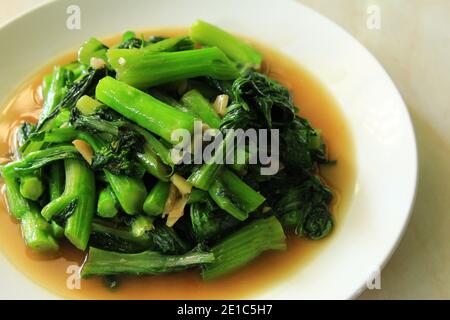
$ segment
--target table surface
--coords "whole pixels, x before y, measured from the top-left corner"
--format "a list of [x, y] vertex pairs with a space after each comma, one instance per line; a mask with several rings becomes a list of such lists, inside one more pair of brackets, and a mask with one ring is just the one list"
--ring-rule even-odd
[[[417, 137], [420, 162], [420, 173], [417, 199], [410, 224], [397, 250], [381, 274], [381, 290], [366, 290], [359, 299], [450, 299], [450, 217], [449, 213], [450, 199], [447, 193], [450, 188], [450, 129], [450, 60], [450, 0], [297, 0], [330, 18], [349, 32], [369, 49], [383, 65], [393, 79], [404, 98], [411, 114]], [[0, 0], [0, 24], [48, 0], [18, 0], [12, 1]]]

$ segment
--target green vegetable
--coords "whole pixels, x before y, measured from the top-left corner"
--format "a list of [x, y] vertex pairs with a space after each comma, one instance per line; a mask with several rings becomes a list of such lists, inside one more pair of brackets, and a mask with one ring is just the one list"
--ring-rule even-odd
[[233, 104], [227, 109], [227, 113], [223, 119], [222, 128], [248, 128], [258, 126], [258, 122], [263, 127], [267, 128], [284, 126], [294, 120], [297, 109], [288, 90], [277, 82], [262, 74], [251, 70], [250, 70], [234, 81], [231, 89]]
[[22, 178], [21, 177], [20, 184], [20, 192], [22, 196], [29, 200], [36, 201], [40, 198], [44, 191], [44, 187], [42, 182], [40, 178], [37, 176], [33, 175], [29, 175]]
[[[111, 187], [118, 200], [121, 207], [125, 212], [131, 215], [141, 212], [143, 203], [147, 194], [145, 186], [142, 180], [138, 178], [115, 174], [105, 168], [101, 170], [105, 174], [105, 178]], [[56, 129], [48, 131], [43, 135], [38, 136], [39, 141], [63, 143], [77, 139], [85, 141], [92, 147], [95, 152], [100, 152], [105, 143], [104, 141], [91, 134], [77, 130], [72, 127]], [[72, 150], [77, 152], [76, 148], [72, 147], [65, 147], [68, 148], [74, 148]], [[55, 154], [59, 149], [60, 147], [56, 147]], [[43, 150], [46, 151], [51, 149]]]
[[314, 129], [307, 120], [301, 118], [297, 118], [287, 126], [280, 130], [280, 148], [285, 151], [281, 153], [281, 160], [289, 169], [296, 170], [300, 170], [303, 168], [313, 168], [316, 162], [325, 164], [330, 163], [327, 158], [325, 147], [325, 145], [318, 130]]
[[108, 218], [112, 218], [117, 215], [118, 211], [117, 206], [118, 208], [118, 204], [115, 196], [110, 186], [107, 186], [107, 187], [100, 191], [100, 193], [98, 199], [97, 210], [97, 214], [101, 217]]
[[40, 115], [40, 121], [41, 121], [50, 115], [54, 111], [56, 107], [63, 98], [66, 92], [66, 83], [67, 79], [66, 74], [66, 69], [62, 67], [55, 67], [53, 71], [50, 85], [46, 91], [45, 95], [45, 99], [42, 107], [42, 111]]
[[85, 250], [89, 239], [91, 224], [95, 211], [95, 182], [93, 173], [82, 160], [68, 159], [65, 162], [65, 186], [63, 194], [58, 198], [52, 201], [43, 208], [41, 212], [42, 216], [48, 221], [56, 216], [62, 216], [65, 221], [64, 234], [74, 246], [81, 250]]
[[217, 239], [225, 234], [239, 225], [240, 221], [232, 216], [221, 210], [217, 206], [207, 195], [203, 194], [202, 199], [190, 205], [190, 215], [193, 231], [196, 239], [200, 242]]
[[127, 227], [112, 225], [108, 225], [104, 222], [99, 220], [94, 220], [92, 224], [91, 236], [89, 242], [91, 246], [105, 250], [128, 253], [133, 253], [140, 252], [151, 249], [154, 247], [153, 241], [148, 234], [137, 237]]
[[92, 58], [96, 58], [101, 59], [106, 62], [107, 62], [106, 53], [108, 48], [98, 40], [95, 38], [91, 38], [85, 42], [80, 48], [78, 52], [78, 61], [83, 64], [88, 65], [90, 65], [91, 61]]
[[313, 177], [306, 180], [300, 184], [291, 186], [280, 199], [275, 204], [275, 210], [284, 226], [288, 228], [294, 228], [297, 235], [307, 237], [314, 240], [320, 239], [326, 236], [330, 233], [333, 226], [333, 220], [331, 214], [329, 213], [328, 206], [332, 198], [331, 190], [327, 187], [317, 178]]
[[76, 148], [72, 146], [58, 146], [30, 153], [22, 159], [15, 162], [12, 162], [4, 166], [2, 172], [4, 176], [26, 176], [32, 173], [36, 170], [41, 168], [46, 165], [54, 161], [66, 159], [79, 159], [80, 156]]
[[187, 252], [191, 247], [188, 242], [179, 235], [174, 229], [175, 228], [168, 227], [164, 224], [160, 223], [154, 223], [154, 228], [149, 234], [153, 242], [155, 250], [167, 254], [182, 254]]
[[151, 190], [146, 199], [143, 206], [143, 209], [145, 213], [151, 216], [160, 216], [163, 212], [166, 201], [169, 194], [170, 183], [162, 181], [158, 181]]
[[221, 119], [207, 100], [196, 90], [191, 90], [183, 95], [181, 102], [186, 106], [188, 110], [190, 110], [211, 128], [219, 128], [221, 123]]
[[176, 37], [168, 38], [148, 45], [144, 47], [143, 51], [150, 52], [172, 52], [179, 51], [190, 50], [194, 49], [194, 45], [190, 38], [186, 36], [178, 36]]
[[96, 98], [107, 105], [130, 120], [161, 137], [167, 141], [172, 141], [171, 135], [174, 130], [181, 129], [185, 129], [192, 133], [194, 118], [189, 114], [185, 113], [167, 105], [145, 93], [110, 77], [105, 77], [99, 83], [96, 89]]
[[282, 227], [278, 220], [274, 217], [264, 219], [256, 220], [232, 234], [213, 247], [211, 251], [216, 259], [213, 263], [205, 266], [202, 275], [204, 280], [211, 280], [232, 272], [246, 264], [257, 257], [263, 252], [269, 250], [286, 250], [285, 234]]
[[157, 53], [144, 49], [110, 49], [107, 54], [109, 62], [117, 74], [117, 79], [137, 88], [146, 88], [178, 80], [203, 76], [208, 76], [222, 80], [231, 80], [238, 77], [238, 72], [235, 66], [226, 56], [222, 51], [216, 47], [175, 52], [167, 52]]
[[21, 220], [21, 224], [22, 234], [24, 239], [27, 246], [34, 251], [39, 252], [58, 251], [59, 247], [57, 242], [53, 236], [53, 231], [51, 227], [42, 217], [39, 213], [39, 210], [34, 205], [30, 205], [30, 208], [22, 215]]
[[249, 45], [242, 40], [236, 38], [227, 32], [215, 26], [200, 20], [196, 20], [198, 21], [192, 25], [190, 34], [193, 40], [205, 45], [217, 47], [222, 50], [225, 54], [233, 60], [245, 66], [259, 68], [262, 61], [262, 55]]
[[152, 218], [141, 215], [139, 215], [133, 219], [131, 226], [131, 231], [134, 236], [139, 237], [143, 236], [146, 233], [150, 231], [154, 228], [153, 224], [153, 220]]
[[102, 104], [94, 99], [86, 95], [80, 97], [76, 104], [76, 108], [85, 116], [93, 114], [102, 106]]
[[104, 172], [107, 180], [115, 194], [119, 202], [122, 209], [128, 214], [133, 215], [142, 212], [142, 207], [146, 197], [147, 193], [144, 183], [141, 179], [126, 176], [116, 175], [106, 170]]
[[59, 161], [55, 161], [57, 162], [52, 163], [49, 165], [48, 176], [48, 183], [49, 195], [50, 201], [52, 201], [59, 197], [63, 193], [64, 189], [64, 170], [63, 163]]
[[207, 162], [201, 166], [194, 169], [187, 181], [199, 189], [207, 191], [220, 173], [224, 163], [228, 156], [229, 152], [235, 152], [226, 146], [230, 144], [235, 140], [235, 134], [233, 131], [229, 131], [226, 135], [221, 144], [220, 144], [212, 158]]
[[130, 254], [106, 251], [90, 247], [88, 258], [82, 268], [81, 276], [85, 278], [96, 275], [132, 274], [135, 275], [154, 275], [178, 271], [213, 262], [214, 258], [213, 254], [201, 252], [196, 250], [187, 253], [183, 255], [175, 256], [168, 256], [152, 251], [145, 251], [141, 253]]
[[57, 251], [59, 247], [52, 235], [50, 225], [40, 216], [39, 211], [35, 204], [25, 199], [20, 193], [18, 180], [14, 178], [3, 176], [5, 182], [8, 205], [9, 210], [16, 219], [20, 220], [22, 230], [22, 234], [26, 244], [34, 251], [42, 252], [49, 251]]

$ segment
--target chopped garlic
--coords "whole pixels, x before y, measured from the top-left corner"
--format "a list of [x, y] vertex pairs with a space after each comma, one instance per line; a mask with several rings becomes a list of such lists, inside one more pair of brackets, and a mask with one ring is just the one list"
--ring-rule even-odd
[[124, 65], [126, 62], [125, 58], [121, 57], [118, 59], [118, 64], [120, 65]]
[[190, 193], [191, 193], [192, 187], [193, 187], [190, 183], [186, 181], [186, 179], [181, 176], [177, 174], [174, 174], [170, 179], [173, 184], [174, 185], [175, 185], [178, 190], [182, 195], [186, 195]]
[[90, 66], [94, 69], [101, 69], [105, 67], [106, 66], [106, 62], [102, 59], [101, 58], [91, 57], [90, 62]]
[[266, 213], [272, 210], [272, 208], [267, 206], [262, 209], [262, 213]]
[[225, 94], [222, 94], [217, 96], [213, 104], [213, 106], [215, 110], [219, 115], [223, 117], [225, 115], [229, 100], [229, 96]]
[[189, 197], [185, 195], [183, 196], [177, 200], [173, 206], [167, 214], [167, 219], [166, 224], [168, 227], [172, 227], [184, 214], [184, 209], [187, 203]]
[[177, 199], [178, 197], [179, 199], [179, 192], [175, 185], [172, 183], [171, 182], [169, 190], [169, 194], [165, 203], [163, 212], [162, 217], [165, 217], [167, 213], [171, 210], [175, 203]]
[[85, 160], [91, 165], [93, 160], [93, 151], [90, 145], [84, 141], [82, 140], [73, 140], [72, 143], [80, 153]]

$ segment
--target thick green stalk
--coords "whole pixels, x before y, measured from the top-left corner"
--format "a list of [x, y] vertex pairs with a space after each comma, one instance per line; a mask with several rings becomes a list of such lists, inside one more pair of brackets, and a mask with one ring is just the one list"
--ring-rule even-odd
[[56, 162], [52, 163], [51, 163], [49, 167], [48, 175], [49, 175], [48, 181], [49, 195], [50, 201], [52, 201], [60, 197], [64, 190], [64, 172], [63, 163], [59, 161]]
[[104, 170], [105, 175], [120, 204], [121, 208], [128, 214], [133, 215], [142, 212], [142, 207], [144, 202], [147, 195], [147, 191], [144, 184], [142, 180], [137, 178], [126, 176], [122, 176], [116, 175], [112, 173], [107, 170]]
[[34, 205], [30, 205], [30, 210], [26, 211], [21, 218], [21, 224], [22, 234], [26, 244], [30, 248], [34, 251], [38, 252], [57, 251], [59, 247], [57, 242], [53, 236], [51, 226], [48, 222], [43, 219], [39, 212], [38, 208]]
[[19, 182], [16, 178], [4, 177], [6, 188], [6, 192], [9, 210], [16, 219], [20, 220], [24, 239], [28, 247], [35, 251], [43, 252], [44, 251], [54, 251], [58, 250], [58, 244], [52, 236], [50, 226], [40, 215], [36, 205], [28, 201], [20, 194], [19, 186]]
[[182, 103], [205, 123], [212, 128], [219, 128], [221, 123], [221, 119], [215, 111], [209, 102], [196, 90], [191, 90], [184, 94], [181, 100]]
[[183, 36], [172, 37], [163, 40], [146, 46], [142, 48], [143, 51], [156, 53], [157, 52], [169, 52], [185, 50], [189, 50], [193, 49], [193, 44], [189, 37], [181, 35]]
[[135, 123], [161, 137], [167, 141], [172, 142], [171, 136], [173, 131], [179, 129], [185, 129], [192, 133], [194, 124], [194, 116], [176, 109], [156, 99], [149, 95], [122, 82], [109, 77], [104, 77], [99, 83], [96, 88], [96, 98]]
[[220, 180], [215, 180], [209, 189], [209, 195], [220, 208], [242, 222], [248, 218], [248, 212], [246, 212], [236, 204], [233, 200], [234, 200], [230, 195], [228, 191]]
[[89, 239], [91, 224], [95, 211], [95, 179], [93, 171], [90, 170], [84, 160], [72, 159], [67, 159], [64, 161], [65, 169], [65, 186], [63, 194], [58, 198], [52, 201], [43, 208], [41, 212], [42, 216], [48, 220], [63, 213], [68, 213], [69, 216], [65, 222], [64, 233], [67, 239], [80, 250], [85, 250]]
[[168, 195], [169, 195], [170, 183], [162, 181], [158, 181], [152, 189], [148, 195], [144, 203], [143, 208], [145, 213], [151, 216], [160, 216], [163, 212]]
[[152, 149], [148, 144], [145, 144], [142, 153], [137, 153], [136, 155], [139, 161], [144, 167], [148, 173], [154, 176], [160, 180], [168, 181], [171, 173], [171, 169], [163, 164], [158, 156]]
[[51, 221], [50, 225], [51, 229], [51, 233], [52, 235], [55, 239], [59, 239], [63, 237], [64, 237], [64, 228], [58, 225], [55, 221]]
[[171, 106], [184, 112], [186, 112], [191, 113], [194, 117], [195, 115], [182, 104], [171, 96], [163, 91], [157, 88], [152, 88], [148, 90], [148, 93], [155, 98]]
[[224, 139], [217, 149], [215, 153], [210, 160], [201, 166], [195, 169], [191, 174], [187, 180], [194, 186], [202, 190], [207, 191], [220, 173], [227, 158], [228, 154], [235, 151], [231, 150], [228, 150], [227, 145], [230, 145], [235, 138], [235, 134], [231, 129], [226, 135]]
[[14, 177], [9, 177], [2, 174], [6, 188], [6, 193], [9, 211], [16, 219], [20, 220], [21, 218], [26, 212], [31, 210], [29, 201], [22, 196], [20, 192], [20, 187], [18, 179]]
[[95, 213], [95, 180], [94, 173], [91, 171], [83, 160], [67, 159], [69, 160], [65, 160], [66, 174], [66, 182], [64, 194], [76, 194], [76, 208], [66, 221], [64, 233], [67, 239], [79, 249], [84, 250], [87, 248], [91, 227], [92, 220]]
[[190, 35], [193, 40], [202, 44], [205, 45], [217, 47], [222, 50], [225, 54], [233, 60], [245, 66], [250, 66], [255, 68], [259, 68], [262, 61], [262, 55], [244, 41], [237, 38], [225, 31], [215, 26], [200, 20], [199, 20], [194, 24], [192, 25]]
[[220, 179], [229, 194], [231, 194], [234, 201], [237, 202], [239, 207], [243, 210], [248, 213], [254, 212], [265, 200], [265, 197], [263, 196], [248, 185], [243, 181], [236, 175], [228, 169], [222, 170], [219, 180]]
[[232, 234], [211, 249], [216, 259], [214, 262], [204, 267], [202, 275], [204, 280], [211, 280], [219, 277], [234, 271], [245, 265], [257, 257], [266, 250], [286, 250], [285, 235], [282, 226], [273, 215], [271, 218], [256, 220]]
[[155, 153], [156, 153], [162, 162], [167, 165], [173, 168], [174, 164], [171, 157], [169, 149], [159, 140], [152, 134], [146, 130], [134, 124], [130, 124], [129, 127], [143, 136], [147, 147], [151, 149]]
[[65, 85], [67, 80], [66, 77], [66, 70], [62, 67], [56, 66], [53, 71], [52, 78], [49, 88], [45, 94], [45, 98], [39, 120], [40, 121], [45, 118], [54, 111], [56, 107], [65, 95], [66, 91]]
[[133, 254], [120, 253], [101, 250], [90, 247], [88, 258], [82, 268], [81, 276], [84, 278], [96, 275], [102, 276], [120, 274], [145, 275], [155, 275], [177, 271], [190, 268], [201, 265], [211, 263], [215, 260], [213, 254], [195, 251], [191, 251], [183, 255], [176, 255], [172, 256], [166, 255], [153, 251], [149, 251]]
[[225, 167], [218, 178], [213, 183], [209, 189], [209, 194], [219, 207], [230, 214], [238, 220], [242, 221], [247, 219], [249, 213], [253, 212], [265, 201], [264, 197], [249, 186], [237, 176]]
[[97, 208], [97, 215], [101, 217], [108, 218], [112, 218], [117, 215], [118, 211], [117, 207], [118, 207], [117, 199], [116, 199], [115, 195], [110, 186], [106, 186], [103, 190], [100, 191], [98, 199]]
[[122, 81], [139, 88], [146, 88], [178, 80], [203, 76], [209, 76], [215, 79], [222, 80], [231, 80], [236, 79], [239, 75], [238, 71], [235, 66], [222, 51], [214, 47], [201, 49], [159, 53], [150, 52], [143, 49], [110, 49], [107, 54], [109, 62], [117, 73], [117, 78]]
[[78, 54], [78, 61], [83, 64], [90, 65], [92, 58], [96, 58], [101, 59], [105, 62], [107, 62], [106, 53], [108, 48], [98, 40], [95, 38], [91, 38], [84, 43], [79, 49]]
[[96, 112], [96, 110], [102, 106], [102, 103], [86, 95], [83, 96], [79, 98], [76, 104], [76, 108], [84, 115], [90, 115]]

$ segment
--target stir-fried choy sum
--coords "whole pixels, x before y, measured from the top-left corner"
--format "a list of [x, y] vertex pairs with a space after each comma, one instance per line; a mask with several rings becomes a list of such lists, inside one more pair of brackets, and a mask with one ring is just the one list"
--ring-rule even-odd
[[[66, 65], [58, 66], [43, 79], [42, 92], [44, 99], [41, 114], [35, 123], [23, 123], [17, 131], [16, 144], [18, 148], [14, 159], [1, 167], [11, 214], [20, 221], [25, 242], [33, 250], [41, 252], [58, 250], [60, 238], [64, 237], [74, 246], [88, 255], [81, 274], [85, 277], [125, 274], [138, 275], [155, 275], [201, 266], [203, 279], [210, 280], [236, 270], [266, 251], [286, 249], [286, 233], [316, 240], [327, 236], [333, 228], [333, 220], [329, 207], [333, 194], [318, 175], [319, 165], [331, 165], [320, 131], [298, 115], [299, 106], [295, 106], [291, 94], [284, 86], [259, 71], [263, 58], [261, 54], [244, 41], [206, 22], [198, 21], [192, 27], [189, 34], [166, 38], [158, 35], [145, 39], [130, 32], [124, 33], [122, 42], [110, 47], [95, 38], [88, 39], [78, 51], [78, 60]], [[194, 135], [196, 120], [203, 123], [202, 131], [214, 130], [225, 138], [221, 141], [212, 139], [217, 144], [211, 160], [221, 160], [225, 155], [242, 156], [246, 163], [226, 163], [217, 161], [182, 163], [172, 158], [172, 152], [180, 140], [173, 133], [179, 129]], [[267, 163], [250, 164], [249, 160], [261, 146], [230, 147], [234, 138], [228, 129], [275, 129], [279, 133], [280, 155], [278, 172], [273, 175], [262, 175], [261, 170]], [[208, 146], [204, 143], [199, 146], [201, 151]]]

